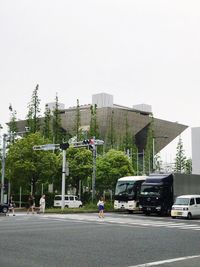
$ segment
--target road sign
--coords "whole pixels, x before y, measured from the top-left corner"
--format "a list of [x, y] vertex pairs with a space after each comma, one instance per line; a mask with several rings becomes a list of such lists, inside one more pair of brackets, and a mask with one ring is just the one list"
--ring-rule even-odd
[[58, 149], [60, 146], [60, 144], [45, 144], [47, 145], [43, 145], [33, 146], [33, 150], [45, 150], [45, 151]]

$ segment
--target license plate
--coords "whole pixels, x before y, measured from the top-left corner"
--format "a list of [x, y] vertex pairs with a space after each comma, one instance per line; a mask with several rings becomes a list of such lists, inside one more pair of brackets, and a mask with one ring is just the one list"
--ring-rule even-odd
[[175, 212], [175, 215], [179, 216], [177, 215], [182, 215], [182, 212]]

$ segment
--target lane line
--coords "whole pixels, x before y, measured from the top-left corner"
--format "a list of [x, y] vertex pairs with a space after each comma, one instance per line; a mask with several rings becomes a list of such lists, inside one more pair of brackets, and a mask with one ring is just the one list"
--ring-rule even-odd
[[142, 264], [131, 266], [128, 267], [149, 267], [153, 266], [162, 265], [167, 263], [171, 263], [179, 261], [184, 261], [190, 259], [199, 258], [200, 256], [200, 255], [196, 255], [192, 256], [188, 256], [184, 257], [176, 258], [165, 260], [153, 262]]

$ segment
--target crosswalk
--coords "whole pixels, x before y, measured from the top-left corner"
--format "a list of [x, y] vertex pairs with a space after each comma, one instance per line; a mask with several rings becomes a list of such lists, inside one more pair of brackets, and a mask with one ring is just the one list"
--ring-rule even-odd
[[46, 214], [41, 218], [44, 219], [49, 219], [59, 221], [73, 220], [74, 221], [82, 222], [86, 223], [87, 222], [91, 222], [103, 224], [111, 224], [124, 226], [141, 227], [156, 227], [173, 229], [188, 230], [196, 231], [200, 231], [200, 221], [199, 223], [185, 221], [179, 220], [175, 220], [171, 221], [167, 220], [164, 221], [161, 219], [154, 220], [149, 218], [149, 219], [144, 218], [140, 217], [117, 217], [113, 215], [107, 216], [104, 218], [98, 218], [97, 214], [92, 214], [94, 215], [88, 214], [63, 214], [65, 215], [57, 214]]

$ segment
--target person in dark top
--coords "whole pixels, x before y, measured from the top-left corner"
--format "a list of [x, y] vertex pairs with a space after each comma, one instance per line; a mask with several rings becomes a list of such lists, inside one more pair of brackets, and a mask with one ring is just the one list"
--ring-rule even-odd
[[33, 195], [29, 195], [28, 199], [28, 203], [27, 214], [29, 214], [30, 209], [33, 215], [34, 214], [35, 204], [35, 199]]
[[15, 204], [12, 194], [9, 199], [9, 214], [11, 211], [14, 217], [15, 215]]

